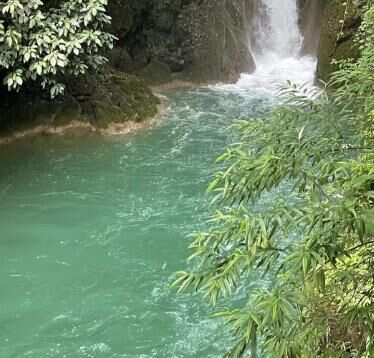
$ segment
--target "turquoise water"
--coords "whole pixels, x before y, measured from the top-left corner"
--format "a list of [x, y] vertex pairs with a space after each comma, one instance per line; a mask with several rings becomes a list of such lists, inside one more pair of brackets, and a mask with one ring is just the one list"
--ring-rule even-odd
[[204, 193], [214, 168], [214, 160], [225, 149], [227, 133], [225, 129], [237, 118], [257, 114], [272, 105], [274, 89], [293, 75], [302, 80], [313, 77], [315, 61], [307, 59], [303, 62], [290, 59], [269, 71], [259, 70], [255, 75], [244, 75], [237, 85], [175, 90], [164, 94], [166, 110], [161, 120], [151, 128], [122, 137], [84, 136], [71, 135], [28, 138], [0, 148], [0, 358], [90, 357], [219, 357], [231, 344], [219, 321], [209, 319], [211, 308], [198, 296], [178, 295], [169, 288], [174, 272], [184, 268], [190, 240], [185, 237], [193, 231], [206, 229], [204, 223], [212, 211]]
[[210, 308], [198, 297], [176, 295], [169, 287], [174, 271], [184, 268], [189, 240], [185, 235], [202, 228], [210, 213], [209, 200], [203, 195], [214, 167], [213, 161], [224, 149], [226, 142], [226, 128], [235, 118], [260, 111], [269, 103], [265, 96], [253, 93], [250, 100], [231, 90], [212, 87], [174, 91], [165, 94], [166, 111], [161, 121], [149, 129], [123, 137], [79, 136], [68, 135], [30, 138], [0, 148], [0, 357], [217, 357], [230, 344], [216, 321], [209, 319]]

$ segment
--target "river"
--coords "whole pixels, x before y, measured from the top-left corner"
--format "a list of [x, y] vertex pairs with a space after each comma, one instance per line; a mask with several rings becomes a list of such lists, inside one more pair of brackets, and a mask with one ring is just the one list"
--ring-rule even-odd
[[227, 143], [227, 128], [236, 118], [258, 115], [273, 105], [277, 88], [288, 79], [301, 83], [313, 81], [316, 62], [314, 58], [267, 52], [259, 61], [255, 74], [243, 74], [237, 84], [175, 89], [161, 94], [165, 103], [165, 112], [160, 121], [150, 128], [121, 137], [108, 137], [92, 134], [84, 136], [70, 135], [28, 138], [0, 148], [0, 358], [27, 357], [218, 357], [231, 344], [219, 321], [208, 318], [211, 308], [198, 296], [178, 295], [168, 287], [175, 271], [184, 268], [190, 239], [185, 237], [193, 231], [204, 229], [204, 223], [211, 213], [209, 199], [203, 195], [213, 172], [215, 158], [221, 154]]

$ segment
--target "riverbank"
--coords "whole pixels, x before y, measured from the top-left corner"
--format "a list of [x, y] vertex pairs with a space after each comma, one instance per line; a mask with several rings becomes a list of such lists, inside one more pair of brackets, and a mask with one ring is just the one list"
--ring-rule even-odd
[[34, 136], [47, 136], [73, 134], [74, 135], [83, 136], [89, 133], [93, 133], [106, 136], [123, 136], [135, 131], [149, 128], [160, 120], [164, 114], [166, 108], [165, 97], [159, 94], [165, 91], [184, 88], [194, 88], [200, 86], [190, 81], [174, 80], [164, 84], [149, 86], [150, 89], [160, 102], [157, 106], [157, 113], [139, 122], [132, 120], [126, 120], [122, 122], [113, 122], [108, 124], [104, 127], [99, 127], [92, 121], [87, 118], [66, 120], [61, 123], [52, 121], [40, 124], [30, 125], [24, 128], [19, 128], [4, 132], [0, 132], [0, 145], [9, 144], [21, 139]]
[[80, 136], [81, 134], [83, 136], [89, 133], [93, 133], [105, 136], [123, 136], [135, 131], [141, 130], [150, 127], [159, 121], [165, 112], [165, 101], [160, 97], [161, 102], [157, 107], [157, 114], [140, 122], [130, 121], [126, 121], [119, 123], [111, 123], [105, 128], [101, 128], [96, 126], [88, 120], [86, 121], [75, 119], [66, 124], [60, 125], [54, 125], [53, 122], [49, 124], [40, 124], [28, 129], [18, 130], [8, 133], [0, 133], [0, 145], [9, 144], [22, 139], [35, 136], [47, 136], [72, 134]]
[[153, 118], [158, 118], [162, 112], [162, 104], [159, 97], [154, 94], [144, 81], [137, 77], [108, 68], [108, 72], [96, 74], [87, 75], [71, 82], [64, 95], [53, 100], [37, 92], [10, 93], [3, 89], [0, 95], [2, 100], [0, 104], [0, 143], [7, 143], [27, 136], [45, 134], [50, 135], [63, 133], [74, 130], [113, 134], [117, 133], [124, 134], [136, 129], [149, 125]]

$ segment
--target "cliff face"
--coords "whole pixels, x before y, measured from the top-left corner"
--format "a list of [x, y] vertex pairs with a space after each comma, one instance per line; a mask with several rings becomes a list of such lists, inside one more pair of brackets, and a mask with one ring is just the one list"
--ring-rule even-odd
[[321, 13], [321, 18], [322, 24], [320, 40], [318, 51], [318, 78], [327, 81], [331, 73], [336, 69], [336, 65], [332, 64], [332, 59], [341, 60], [349, 58], [356, 59], [359, 55], [358, 46], [354, 39], [360, 24], [363, 8], [366, 2], [365, 0], [349, 0], [345, 2], [338, 0], [327, 0], [324, 8]]
[[218, 81], [231, 82], [235, 81], [242, 72], [248, 72], [254, 70], [254, 63], [248, 48], [247, 26], [249, 18], [249, 0], [141, 0], [134, 2], [130, 0], [113, 0], [110, 5], [110, 13], [113, 19], [113, 30], [120, 39], [117, 47], [111, 55], [111, 60], [115, 66], [122, 70], [142, 76], [150, 83], [155, 84], [167, 82], [173, 79], [177, 79], [198, 82], [214, 82]]

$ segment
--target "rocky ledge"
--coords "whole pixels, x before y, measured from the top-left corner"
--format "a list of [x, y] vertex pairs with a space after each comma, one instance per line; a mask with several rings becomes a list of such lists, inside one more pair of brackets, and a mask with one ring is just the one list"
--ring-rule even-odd
[[42, 93], [25, 89], [21, 94], [7, 93], [5, 89], [1, 95], [0, 132], [4, 138], [8, 139], [21, 137], [25, 134], [50, 133], [60, 133], [63, 129], [80, 128], [85, 128], [102, 132], [106, 130], [111, 133], [118, 132], [125, 132], [129, 128], [137, 128], [143, 122], [151, 119], [157, 115], [160, 101], [140, 78], [107, 68], [104, 73], [77, 78], [70, 81], [65, 96], [52, 100]]

